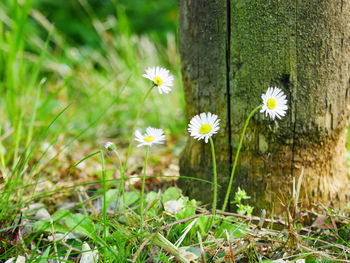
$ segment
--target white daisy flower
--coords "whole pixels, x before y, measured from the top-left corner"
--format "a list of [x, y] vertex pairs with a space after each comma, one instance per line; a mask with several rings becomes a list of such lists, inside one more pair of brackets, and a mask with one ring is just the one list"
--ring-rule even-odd
[[276, 117], [280, 119], [286, 115], [286, 110], [288, 109], [286, 96], [281, 89], [280, 89], [276, 87], [269, 87], [266, 93], [261, 96], [263, 101], [263, 105], [261, 111], [259, 112], [265, 112], [266, 117], [268, 114], [274, 121], [275, 117]]
[[152, 128], [154, 127], [148, 127], [146, 130], [146, 132], [143, 136], [137, 129], [135, 132], [135, 141], [141, 142], [140, 143], [137, 147], [146, 146], [151, 146], [154, 144], [163, 144], [166, 138], [162, 129]]
[[146, 69], [144, 74], [142, 76], [152, 81], [156, 87], [157, 87], [160, 94], [165, 93], [167, 93], [166, 94], [170, 92], [173, 85], [174, 78], [167, 69], [160, 67], [156, 66], [158, 67], [151, 67]]
[[190, 122], [188, 130], [190, 132], [190, 136], [193, 136], [194, 138], [199, 140], [204, 139], [207, 144], [209, 139], [213, 134], [216, 134], [220, 127], [219, 126], [220, 119], [218, 119], [218, 116], [209, 112], [210, 113], [202, 113], [193, 117]]

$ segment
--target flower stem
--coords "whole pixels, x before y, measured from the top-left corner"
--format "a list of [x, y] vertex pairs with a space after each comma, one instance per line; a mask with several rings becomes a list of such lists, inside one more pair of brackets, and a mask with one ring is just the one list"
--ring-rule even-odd
[[212, 213], [212, 215], [207, 224], [207, 231], [209, 231], [210, 230], [212, 226], [216, 215], [217, 199], [217, 169], [215, 152], [215, 148], [214, 143], [211, 137], [209, 139], [211, 147], [212, 160], [213, 168], [213, 183], [214, 189], [213, 194]]
[[248, 126], [250, 120], [255, 113], [260, 109], [261, 109], [262, 105], [259, 105], [259, 106], [252, 110], [245, 122], [240, 138], [239, 144], [237, 149], [233, 165], [231, 172], [230, 178], [226, 194], [224, 201], [223, 208], [222, 206], [222, 211], [225, 211], [226, 207], [227, 207], [228, 201], [231, 191], [233, 180], [234, 175], [238, 160], [239, 156], [246, 130]]
[[141, 228], [141, 232], [143, 232], [144, 214], [144, 196], [145, 186], [146, 178], [147, 166], [148, 158], [150, 147], [147, 147], [146, 153], [145, 156], [143, 171], [143, 174], [141, 188], [140, 206]]
[[[106, 194], [107, 190], [106, 181], [105, 168], [105, 164], [104, 153], [101, 149], [100, 153], [101, 155], [102, 173], [103, 192], [102, 207], [102, 212], [104, 223], [108, 222], [107, 221], [107, 204], [106, 200], [107, 198]], [[104, 225], [103, 234], [104, 240], [107, 236], [108, 228], [105, 223]]]
[[208, 139], [210, 140], [212, 157], [213, 169], [213, 183], [214, 189], [213, 196], [212, 211], [212, 215], [214, 216], [216, 215], [217, 199], [217, 169], [215, 152], [215, 148], [214, 143], [211, 137]]
[[117, 158], [119, 162], [119, 170], [121, 178], [120, 187], [119, 186], [118, 197], [119, 200], [120, 196], [121, 194], [122, 196], [122, 209], [124, 212], [125, 208], [125, 181], [126, 181], [125, 177], [125, 173], [124, 166], [123, 166], [121, 158], [117, 150], [113, 150], [113, 151], [117, 157]]
[[143, 99], [140, 105], [139, 105], [135, 121], [134, 122], [130, 136], [128, 149], [125, 158], [124, 169], [126, 172], [129, 157], [133, 148], [133, 140], [134, 136], [138, 121], [142, 116], [142, 114], [144, 107], [145, 102], [149, 96], [152, 90], [155, 86], [153, 85], [147, 92], [143, 98]]

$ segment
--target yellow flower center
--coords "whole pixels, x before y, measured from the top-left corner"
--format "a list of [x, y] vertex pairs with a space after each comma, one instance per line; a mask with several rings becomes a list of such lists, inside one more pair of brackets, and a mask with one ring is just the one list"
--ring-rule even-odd
[[199, 132], [202, 134], [208, 134], [212, 129], [212, 127], [208, 124], [204, 124], [200, 127]]
[[272, 110], [276, 108], [276, 105], [277, 103], [275, 98], [269, 98], [267, 101], [267, 107]]
[[161, 78], [157, 76], [155, 76], [154, 79], [154, 84], [158, 86], [162, 85], [163, 83], [163, 82], [162, 78]]
[[154, 141], [154, 136], [144, 136], [144, 140], [147, 142], [151, 142]]

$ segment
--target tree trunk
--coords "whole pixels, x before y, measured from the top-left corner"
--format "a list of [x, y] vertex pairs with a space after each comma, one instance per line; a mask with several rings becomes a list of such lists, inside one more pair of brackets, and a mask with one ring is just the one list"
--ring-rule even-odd
[[[349, 181], [344, 161], [345, 143], [349, 110], [350, 66], [350, 1], [342, 0], [226, 0], [180, 0], [180, 49], [183, 66], [182, 70], [187, 104], [187, 119], [201, 112], [210, 112], [218, 114], [221, 120], [221, 131], [214, 137], [218, 160], [220, 201], [223, 201], [227, 186], [233, 157], [237, 149], [240, 134], [245, 120], [250, 112], [261, 103], [261, 94], [265, 92], [269, 86], [277, 86], [287, 94], [289, 110], [283, 120], [273, 121], [258, 113], [251, 119], [245, 138], [234, 180], [234, 187], [231, 197], [238, 186], [246, 190], [251, 197], [251, 203], [256, 207], [281, 212], [282, 208], [279, 195], [291, 198], [293, 178], [296, 182], [303, 173], [300, 201], [305, 209], [319, 203], [339, 208], [350, 198]], [[212, 175], [211, 169], [210, 146], [190, 138], [180, 161], [180, 175], [198, 177], [211, 181]], [[210, 187], [204, 183], [182, 179], [179, 184], [186, 187], [191, 196], [208, 204], [211, 200]]]

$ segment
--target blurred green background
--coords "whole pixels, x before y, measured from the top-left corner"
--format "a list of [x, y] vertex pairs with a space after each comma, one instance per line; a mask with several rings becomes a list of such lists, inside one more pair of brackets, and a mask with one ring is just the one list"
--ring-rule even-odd
[[108, 139], [117, 139], [125, 146], [143, 97], [152, 83], [141, 77], [146, 67], [161, 66], [168, 68], [174, 74], [176, 81], [172, 92], [167, 95], [160, 95], [154, 90], [142, 109], [143, 117], [138, 123], [138, 127], [154, 126], [163, 128], [168, 135], [175, 136], [182, 134], [185, 128], [184, 113], [184, 103], [180, 73], [180, 64], [177, 46], [178, 9], [176, 0], [159, 1], [153, 0], [63, 0], [59, 1], [45, 0], [3, 0], [0, 4], [0, 87], [2, 95], [0, 99], [0, 159], [2, 171], [6, 173], [14, 167], [22, 154], [35, 155], [38, 144], [47, 143], [52, 146], [62, 140], [67, 147], [74, 141], [98, 144]]
[[97, 48], [100, 44], [100, 39], [93, 27], [88, 9], [91, 8], [95, 17], [104, 23], [109, 23], [111, 26], [110, 30], [116, 27], [118, 23], [123, 26], [122, 30], [126, 33], [141, 35], [146, 34], [151, 37], [154, 41], [161, 41], [165, 43], [167, 33], [175, 33], [177, 26], [177, 18], [178, 14], [177, 5], [177, 1], [173, 0], [166, 1], [146, 0], [68, 0], [57, 1], [47, 0], [34, 0], [33, 4], [34, 8], [42, 12], [49, 21], [60, 31], [75, 44], [86, 45]]

